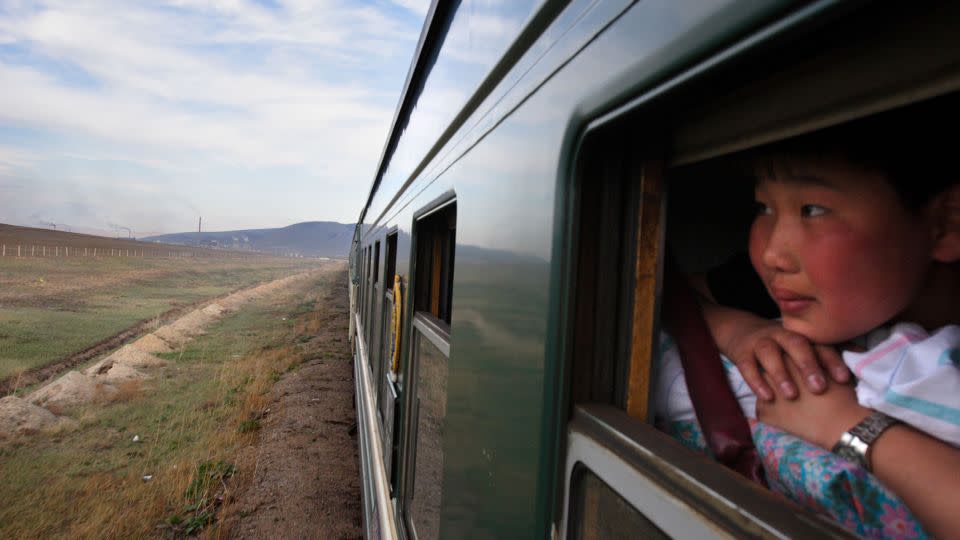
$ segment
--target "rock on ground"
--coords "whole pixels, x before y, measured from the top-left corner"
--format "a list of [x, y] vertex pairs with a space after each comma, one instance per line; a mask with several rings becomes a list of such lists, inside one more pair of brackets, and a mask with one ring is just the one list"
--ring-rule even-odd
[[171, 324], [162, 327], [155, 331], [153, 334], [172, 346], [172, 347], [177, 348], [190, 339], [191, 336], [185, 334]]
[[165, 366], [168, 362], [140, 349], [132, 344], [122, 347], [108, 357], [116, 364], [121, 364], [132, 367], [149, 368]]
[[224, 307], [216, 303], [213, 303], [199, 310], [208, 315], [218, 316], [224, 313], [226, 310]]
[[151, 333], [143, 336], [132, 343], [131, 345], [145, 352], [150, 353], [170, 352], [174, 349], [168, 343]]
[[41, 432], [57, 431], [63, 429], [72, 429], [78, 424], [72, 419], [59, 417], [46, 409], [14, 396], [8, 396], [0, 399], [0, 441]]
[[204, 333], [204, 327], [214, 320], [216, 317], [204, 312], [201, 310], [194, 310], [173, 322], [169, 326], [173, 328], [181, 334], [190, 337], [200, 335]]
[[95, 363], [83, 371], [86, 376], [97, 378], [105, 378], [109, 380], [122, 380], [140, 378], [148, 378], [147, 374], [138, 372], [133, 368], [150, 368], [161, 367], [169, 363], [130, 344], [122, 347], [113, 353]]
[[96, 379], [108, 382], [112, 384], [117, 384], [123, 382], [135, 380], [141, 380], [150, 378], [149, 375], [130, 366], [116, 361], [106, 372], [98, 376]]
[[60, 412], [67, 408], [92, 402], [96, 400], [107, 400], [117, 391], [113, 386], [97, 381], [92, 378], [77, 371], [71, 371], [27, 396], [27, 400], [33, 404], [46, 408], [53, 412]]

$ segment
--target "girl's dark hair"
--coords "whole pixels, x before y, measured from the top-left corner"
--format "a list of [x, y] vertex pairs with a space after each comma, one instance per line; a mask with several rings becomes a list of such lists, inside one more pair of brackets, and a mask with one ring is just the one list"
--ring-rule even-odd
[[770, 144], [748, 151], [746, 156], [753, 169], [768, 167], [780, 157], [787, 156], [805, 158], [839, 158], [864, 168], [882, 173], [894, 188], [904, 206], [912, 211], [919, 211], [935, 196], [957, 182], [956, 156], [960, 151], [960, 143], [955, 134], [960, 128], [960, 100], [955, 95], [931, 100]]

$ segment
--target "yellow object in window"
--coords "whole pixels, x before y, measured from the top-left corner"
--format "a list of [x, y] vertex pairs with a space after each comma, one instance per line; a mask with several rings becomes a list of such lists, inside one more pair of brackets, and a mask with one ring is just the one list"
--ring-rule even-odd
[[402, 282], [400, 274], [395, 274], [394, 278], [393, 293], [393, 312], [391, 334], [392, 339], [391, 362], [392, 372], [398, 373], [402, 312]]

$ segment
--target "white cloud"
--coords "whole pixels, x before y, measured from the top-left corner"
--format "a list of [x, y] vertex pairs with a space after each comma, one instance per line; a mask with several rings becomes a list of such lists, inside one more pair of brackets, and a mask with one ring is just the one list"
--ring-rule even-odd
[[430, 0], [391, 0], [396, 4], [404, 8], [409, 10], [421, 18], [424, 18], [430, 6]]
[[[71, 192], [89, 193], [117, 162], [127, 163], [121, 188], [143, 194], [150, 182], [163, 182], [168, 188], [158, 188], [172, 197], [188, 183], [195, 204], [221, 209], [224, 219], [266, 211], [260, 220], [282, 225], [284, 220], [325, 219], [351, 220], [358, 214], [387, 133], [402, 82], [421, 28], [417, 18], [395, 19], [374, 5], [358, 6], [351, 2], [282, 2], [276, 10], [250, 2], [179, 0], [151, 7], [110, 0], [90, 5], [56, 0], [40, 4], [9, 4], [0, 18], [0, 45], [11, 44], [28, 53], [20, 58], [0, 55], [0, 129], [29, 132], [32, 136], [0, 147], [0, 175], [25, 175], [49, 189], [68, 185]], [[255, 204], [242, 210], [223, 202], [225, 182]], [[63, 162], [89, 163], [90, 170], [81, 175]], [[281, 174], [303, 192], [286, 194]], [[337, 192], [339, 203], [324, 194]], [[294, 205], [299, 214], [283, 213]], [[96, 197], [83, 196], [93, 205]]]
[[32, 152], [21, 148], [9, 146], [0, 145], [0, 186], [4, 185], [4, 177], [11, 175], [18, 169], [28, 167], [38, 160], [39, 156]]

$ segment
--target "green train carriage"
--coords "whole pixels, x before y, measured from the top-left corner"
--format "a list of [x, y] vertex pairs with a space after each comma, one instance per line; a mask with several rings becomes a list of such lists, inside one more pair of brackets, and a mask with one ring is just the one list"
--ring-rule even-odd
[[667, 239], [685, 248], [677, 254], [688, 271], [712, 264], [741, 244], [743, 223], [711, 209], [734, 201], [734, 181], [686, 184], [689, 174], [737, 151], [954, 92], [960, 85], [960, 9], [954, 5], [833, 2], [520, 1], [503, 3], [464, 0], [431, 5], [381, 161], [359, 220], [351, 255], [351, 298], [365, 533], [370, 538], [458, 538], [761, 537], [848, 536], [843, 529], [760, 489], [723, 467], [685, 449], [651, 425], [651, 386]]

